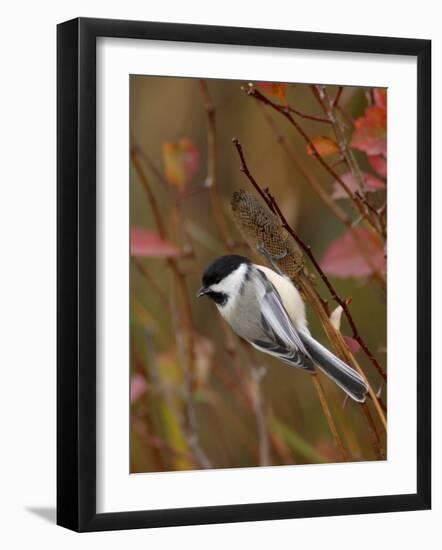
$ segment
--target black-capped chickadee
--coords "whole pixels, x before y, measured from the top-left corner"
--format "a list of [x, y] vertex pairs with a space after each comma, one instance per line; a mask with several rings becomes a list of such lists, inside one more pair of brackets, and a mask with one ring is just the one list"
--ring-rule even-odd
[[207, 267], [202, 278], [203, 284], [196, 297], [207, 296], [213, 300], [222, 316], [229, 324], [236, 334], [248, 342], [258, 350], [276, 357], [286, 363], [313, 373], [316, 365], [353, 399], [359, 402], [364, 402], [368, 389], [367, 384], [359, 374], [333, 354], [313, 338], [308, 330], [304, 304], [300, 294], [289, 278], [281, 275], [269, 268], [254, 264], [245, 257], [237, 255], [226, 255], [218, 258]]

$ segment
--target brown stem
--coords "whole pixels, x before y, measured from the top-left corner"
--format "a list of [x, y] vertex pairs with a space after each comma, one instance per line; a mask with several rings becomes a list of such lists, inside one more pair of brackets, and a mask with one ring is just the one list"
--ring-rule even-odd
[[246, 163], [242, 147], [236, 137], [233, 142], [238, 152], [241, 162], [240, 170], [246, 175], [254, 187], [259, 193], [272, 212], [278, 215], [284, 228], [288, 231], [305, 252], [314, 266], [333, 298], [342, 308], [352, 330], [352, 337], [360, 344], [362, 348], [382, 377], [386, 381], [386, 374], [367, 346], [365, 342], [360, 335], [350, 312], [346, 301], [340, 298], [311, 251], [311, 247], [305, 243], [294, 231], [288, 223], [275, 200], [267, 188], [264, 192], [251, 174]]
[[163, 223], [162, 218], [158, 204], [154, 195], [150, 187], [147, 177], [140, 161], [138, 148], [132, 146], [131, 151], [131, 159], [141, 183], [149, 201], [158, 230], [159, 235], [164, 239], [166, 238], [166, 232], [165, 227]]
[[340, 121], [336, 116], [334, 110], [334, 104], [330, 99], [326, 90], [325, 86], [321, 86], [311, 85], [310, 88], [312, 91], [320, 106], [330, 122], [342, 155], [348, 167], [357, 181], [361, 193], [365, 196], [365, 182], [355, 158], [350, 149]]
[[333, 107], [337, 107], [339, 103], [344, 87], [343, 86], [339, 86], [335, 97], [332, 103], [333, 105]]
[[[148, 167], [150, 171], [154, 174], [157, 179], [165, 189], [169, 189], [169, 183], [161, 172], [155, 164], [145, 152], [140, 147], [136, 145], [132, 145], [131, 150], [131, 154], [133, 153], [139, 156], [142, 160]], [[131, 142], [132, 144], [137, 143], [135, 139], [132, 135]]]
[[337, 354], [347, 363], [351, 365], [362, 375], [368, 386], [369, 395], [372, 400], [378, 415], [386, 431], [387, 428], [386, 418], [375, 392], [372, 387], [359, 364], [345, 342], [339, 330], [337, 330], [331, 322], [323, 303], [316, 290], [311, 284], [308, 279], [304, 278], [299, 279], [298, 284], [301, 290], [317, 313], [328, 339], [332, 344]]
[[[192, 328], [188, 325], [189, 319], [181, 321], [172, 304], [170, 309], [172, 318], [174, 322], [178, 354], [180, 359], [179, 362], [184, 379], [183, 390], [183, 398], [186, 409], [186, 414], [185, 421], [181, 422], [183, 431], [186, 435], [186, 440], [192, 452], [195, 459], [201, 468], [206, 469], [211, 468], [211, 464], [205, 452], [201, 447], [199, 442], [197, 422], [195, 407], [193, 399], [193, 379], [192, 375], [194, 371], [194, 348], [189, 348], [189, 333], [192, 333]], [[184, 327], [186, 342], [183, 344], [180, 332], [181, 325]]]
[[301, 118], [310, 120], [318, 122], [330, 124], [330, 121], [326, 118], [321, 117], [313, 115], [309, 115], [302, 112], [288, 105], [285, 106], [281, 108], [285, 109], [291, 113], [295, 114], [301, 117]]
[[[283, 227], [295, 240], [305, 252], [315, 267], [329, 291], [335, 300], [342, 308], [349, 322], [356, 339], [364, 350], [374, 360], [373, 364], [379, 366], [379, 372], [386, 378], [385, 373], [369, 351], [367, 346], [358, 332], [356, 326], [350, 313], [346, 302], [339, 297], [334, 288], [320, 267], [309, 246], [299, 237], [288, 223], [282, 212], [268, 188], [263, 192], [259, 185], [250, 173], [246, 163], [241, 145], [236, 138], [233, 142], [237, 150], [242, 163], [241, 168], [255, 188], [259, 191], [265, 202], [272, 212], [278, 215]], [[330, 322], [322, 300], [318, 301], [321, 311], [325, 312], [325, 317], [322, 318], [323, 322], [334, 335], [342, 354], [344, 354], [347, 358], [366, 380], [365, 374], [349, 350], [344, 341], [340, 332], [336, 330]], [[386, 419], [375, 393], [367, 380], [370, 396], [372, 399], [378, 414], [386, 430], [387, 428]], [[312, 296], [316, 295], [312, 290]]]
[[153, 288], [156, 294], [161, 300], [166, 307], [169, 303], [169, 299], [161, 286], [157, 284], [157, 283], [148, 271], [136, 257], [132, 257], [132, 262], [141, 274], [146, 280]]
[[351, 114], [349, 113], [347, 109], [342, 106], [343, 105], [338, 104], [336, 107], [337, 111], [341, 112], [340, 113], [346, 121], [350, 128], [354, 128], [355, 124], [355, 120]]
[[386, 233], [379, 219], [379, 214], [370, 204], [366, 196], [366, 183], [355, 156], [348, 144], [348, 140], [345, 134], [344, 128], [339, 118], [335, 113], [335, 104], [330, 99], [325, 86], [311, 86], [314, 95], [331, 122], [334, 133], [343, 157], [359, 186], [360, 191], [355, 193], [356, 197], [366, 206], [367, 210], [366, 218], [375, 232], [381, 236], [385, 242], [386, 237]]
[[[231, 242], [226, 233], [221, 233], [222, 229], [225, 225], [219, 205], [216, 182], [216, 140], [214, 111], [207, 106], [210, 101], [205, 103], [209, 118], [208, 125], [209, 157], [213, 160], [209, 161], [209, 172], [212, 179], [211, 192], [213, 209], [218, 212], [218, 218], [215, 213], [215, 218], [222, 221], [219, 227], [226, 249], [231, 249]], [[184, 310], [184, 325], [186, 329], [187, 349], [191, 351], [188, 359], [191, 366], [194, 362], [194, 346], [192, 314], [184, 277], [174, 259], [169, 259], [168, 263], [174, 274], [181, 298]], [[270, 465], [269, 450], [269, 437], [265, 415], [263, 408], [263, 403], [259, 381], [256, 381], [256, 399], [250, 402], [255, 413], [257, 421], [260, 450], [260, 465]], [[134, 148], [133, 161], [152, 207], [160, 236], [167, 238], [159, 209], [143, 169], [136, 155], [136, 150]], [[211, 466], [199, 445], [196, 433], [196, 421], [194, 409], [189, 405], [192, 398], [190, 394], [187, 399], [188, 403], [188, 422], [190, 429], [189, 441], [194, 454], [203, 468]], [[205, 81], [202, 88], [205, 99], [210, 99]], [[234, 360], [237, 367], [237, 373], [242, 372], [235, 352]], [[188, 379], [188, 383], [192, 388], [192, 380]], [[188, 378], [186, 369], [183, 374]], [[254, 367], [251, 374], [254, 374]]]
[[[183, 367], [185, 382], [187, 413], [187, 439], [192, 450], [201, 467], [206, 468], [210, 467], [210, 463], [200, 446], [198, 438], [195, 413], [192, 394], [193, 386], [193, 377], [195, 370], [195, 346], [192, 313], [187, 290], [185, 278], [178, 264], [174, 258], [167, 258], [167, 264], [173, 273], [176, 284], [180, 294], [186, 343], [186, 352], [187, 358], [184, 362]], [[167, 235], [158, 205], [150, 187], [147, 177], [140, 162], [137, 154], [138, 148], [134, 146], [131, 151], [131, 158], [138, 175], [149, 200], [155, 220], [159, 235], [166, 240]]]
[[[318, 395], [322, 408], [335, 442], [335, 444], [344, 459], [345, 459], [345, 453], [343, 445], [335, 426], [327, 401], [321, 387], [314, 376], [314, 385]], [[250, 172], [246, 163], [241, 145], [238, 139], [234, 138], [233, 142], [236, 148], [241, 161], [241, 165], [240, 170], [244, 173], [272, 211], [276, 214], [277, 212], [273, 203], [269, 199], [265, 192], [260, 187]]]
[[231, 331], [219, 315], [218, 317], [224, 336], [226, 350], [230, 357], [234, 367], [237, 384], [229, 384], [229, 386], [237, 391], [238, 395], [242, 397], [248, 409], [252, 411], [256, 418], [260, 453], [260, 465], [270, 465], [269, 442], [282, 461], [287, 464], [291, 464], [294, 462], [287, 459], [287, 451], [282, 447], [280, 442], [274, 433], [269, 430], [267, 423], [267, 416], [264, 411], [263, 399], [260, 381], [261, 378], [259, 370], [254, 364], [251, 348], [244, 343], [244, 349], [251, 359], [250, 366], [250, 371], [253, 379], [257, 378], [255, 389], [255, 395], [251, 395], [250, 388], [244, 380], [243, 370], [237, 348]]
[[[252, 382], [252, 391], [249, 392], [257, 421], [258, 430], [260, 442], [260, 457], [266, 456], [265, 461], [269, 465], [268, 450], [268, 437], [267, 416], [264, 410], [264, 399], [262, 393], [262, 380], [266, 373], [266, 368], [259, 365], [259, 362], [256, 358], [256, 351], [248, 344], [244, 340], [240, 339], [239, 341], [245, 353], [250, 373], [250, 378]], [[250, 388], [250, 383], [248, 387]]]
[[332, 415], [321, 383], [317, 374], [315, 373], [312, 377], [313, 382], [319, 398], [323, 411], [333, 435], [334, 440], [343, 460], [348, 462], [349, 458], [348, 452], [345, 448], [338, 432]]
[[376, 429], [376, 427], [370, 412], [368, 405], [365, 402], [362, 407], [362, 408], [367, 425], [373, 447], [375, 451], [376, 457], [379, 459], [385, 459], [385, 452], [382, 450], [379, 435]]
[[272, 211], [272, 212], [276, 213], [273, 207], [270, 203], [266, 195], [254, 178], [250, 172], [247, 165], [243, 152], [242, 146], [237, 138], [233, 138], [232, 141], [236, 148], [241, 161], [240, 171], [243, 172], [252, 184], [255, 189], [260, 195]]
[[306, 179], [323, 202], [347, 228], [361, 253], [364, 258], [372, 270], [381, 286], [384, 290], [384, 278], [373, 261], [368, 249], [365, 241], [355, 229], [352, 221], [333, 199], [324, 189], [322, 186], [303, 164], [297, 155], [293, 147], [289, 147], [287, 141], [270, 115], [266, 111], [266, 107], [259, 102], [257, 104], [266, 120], [274, 132], [278, 141], [281, 145], [293, 163]]
[[245, 90], [248, 95], [270, 106], [288, 119], [289, 121], [295, 128], [310, 148], [312, 152], [326, 171], [328, 171], [333, 178], [338, 181], [350, 198], [353, 199], [353, 194], [346, 184], [334, 170], [333, 168], [326, 163], [319, 153], [317, 149], [303, 129], [290, 114], [290, 112], [282, 106], [278, 105], [259, 92], [260, 91], [250, 85], [249, 88]]
[[335, 289], [323, 271], [313, 254], [310, 246], [305, 243], [294, 231], [288, 223], [275, 200], [268, 190], [269, 201], [273, 204], [274, 212], [276, 212], [280, 219], [284, 228], [288, 231], [304, 251], [307, 255], [335, 301], [341, 306], [352, 330], [352, 336], [360, 345], [380, 374], [386, 381], [386, 374], [367, 346], [365, 342], [360, 335], [347, 305], [347, 301], [340, 298]]
[[208, 162], [208, 166], [207, 187], [209, 187], [212, 206], [216, 225], [221, 239], [227, 249], [232, 251], [233, 245], [232, 241], [229, 236], [220, 201], [217, 183], [217, 148], [216, 125], [216, 114], [214, 105], [210, 95], [206, 80], [199, 80], [200, 87], [204, 102], [207, 119]]
[[[151, 383], [149, 378], [147, 369], [144, 368], [142, 358], [138, 351], [133, 337], [131, 337], [131, 349], [130, 347], [131, 354], [134, 364], [134, 369], [144, 376], [147, 384]], [[152, 435], [155, 433], [150, 401], [148, 398], [148, 393], [146, 392], [144, 399], [146, 406], [145, 425], [148, 435]], [[153, 459], [159, 471], [166, 471], [166, 466], [162, 454], [158, 448], [153, 448], [152, 453]], [[135, 471], [132, 468], [131, 471]]]
[[344, 190], [351, 200], [355, 207], [363, 218], [367, 218], [367, 215], [363, 206], [360, 201], [352, 192], [343, 180], [331, 166], [322, 158], [314, 144], [303, 129], [284, 106], [276, 104], [264, 95], [252, 85], [247, 88], [243, 88], [248, 95], [265, 104], [270, 106], [288, 119], [302, 137], [309, 147], [315, 157], [321, 165], [338, 183]]
[[255, 415], [257, 423], [258, 437], [260, 456], [260, 466], [268, 466], [271, 464], [270, 457], [269, 438], [266, 414], [264, 411], [264, 403], [261, 384], [262, 379], [265, 373], [265, 369], [259, 368], [252, 364], [251, 367], [251, 375], [253, 383], [253, 402]]
[[351, 228], [352, 226], [352, 222], [345, 212], [332, 198], [313, 175], [303, 164], [293, 148], [289, 146], [286, 139], [277, 126], [272, 117], [268, 114], [265, 106], [258, 102], [258, 105], [267, 122], [275, 134], [277, 140], [292, 161], [296, 168], [304, 177], [309, 183], [322, 201], [346, 227]]
[[378, 222], [377, 232], [381, 235], [384, 241], [387, 239], [386, 225], [383, 221], [382, 216], [378, 210], [371, 204], [368, 198], [363, 196], [357, 192], [356, 194], [370, 211], [373, 215], [373, 219]]

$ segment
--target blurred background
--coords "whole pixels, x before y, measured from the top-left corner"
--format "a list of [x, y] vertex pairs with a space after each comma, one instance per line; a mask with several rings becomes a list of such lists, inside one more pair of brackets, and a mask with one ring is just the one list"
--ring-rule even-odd
[[[205, 266], [220, 254], [238, 253], [266, 263], [247, 247], [231, 216], [230, 201], [233, 192], [242, 189], [254, 194], [253, 188], [240, 169], [240, 159], [231, 138], [237, 137], [242, 145], [249, 170], [262, 188], [269, 187], [288, 222], [308, 245], [340, 297], [347, 302], [358, 331], [382, 372], [386, 372], [385, 218], [386, 206], [386, 90], [298, 84], [278, 84], [140, 76], [131, 76], [131, 96], [131, 473], [141, 472], [372, 460], [386, 459], [386, 433], [377, 408], [369, 398], [364, 406], [351, 401], [344, 403], [344, 392], [319, 373], [329, 418], [311, 376], [245, 347], [222, 321], [211, 300], [195, 298]], [[332, 317], [365, 374], [386, 415], [385, 378], [360, 347], [347, 320], [337, 310]], [[315, 311], [306, 304], [310, 330], [318, 340], [331, 347]], [[332, 174], [337, 174], [352, 192], [358, 191], [358, 176], [362, 177], [364, 201], [351, 200]], [[313, 281], [320, 296], [328, 301], [330, 316], [337, 306], [318, 274]], [[349, 227], [358, 233], [359, 249], [349, 236]], [[296, 127], [284, 113], [296, 120]]]

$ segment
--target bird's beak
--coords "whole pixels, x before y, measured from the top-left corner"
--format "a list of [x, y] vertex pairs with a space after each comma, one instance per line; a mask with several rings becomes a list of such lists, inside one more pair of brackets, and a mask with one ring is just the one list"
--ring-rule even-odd
[[201, 287], [198, 291], [196, 297], [199, 298], [203, 296], [209, 292], [209, 289], [205, 287]]

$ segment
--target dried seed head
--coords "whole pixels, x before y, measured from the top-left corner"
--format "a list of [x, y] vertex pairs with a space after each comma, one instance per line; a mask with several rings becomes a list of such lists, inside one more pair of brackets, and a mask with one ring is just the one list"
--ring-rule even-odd
[[304, 264], [303, 254], [297, 244], [282, 226], [278, 218], [254, 196], [242, 190], [233, 193], [231, 201], [231, 207], [234, 219], [243, 237], [254, 251], [262, 246], [274, 259], [280, 269], [290, 277], [295, 278], [303, 272]]

